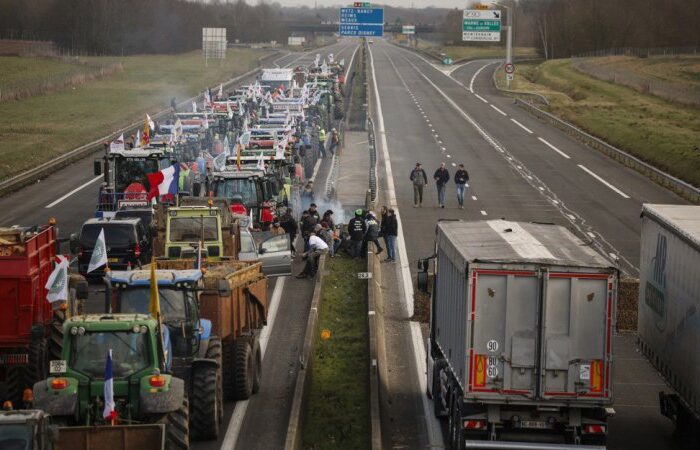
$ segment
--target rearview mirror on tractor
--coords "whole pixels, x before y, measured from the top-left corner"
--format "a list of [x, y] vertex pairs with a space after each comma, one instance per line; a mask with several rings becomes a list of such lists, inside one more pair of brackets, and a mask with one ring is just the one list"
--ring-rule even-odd
[[94, 176], [100, 176], [102, 173], [102, 164], [100, 160], [95, 160], [94, 163], [93, 167], [94, 169]]
[[73, 254], [77, 254], [79, 247], [78, 234], [76, 233], [71, 233], [70, 235], [69, 244], [70, 252]]
[[79, 300], [87, 300], [88, 298], [88, 283], [85, 281], [81, 281], [77, 283], [75, 287], [76, 291], [76, 298]]

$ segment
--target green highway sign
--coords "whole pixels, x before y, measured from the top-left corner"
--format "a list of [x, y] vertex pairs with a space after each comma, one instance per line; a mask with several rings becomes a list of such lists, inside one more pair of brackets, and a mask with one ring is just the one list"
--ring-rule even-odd
[[463, 41], [496, 42], [500, 42], [501, 28], [501, 10], [485, 10], [463, 10]]

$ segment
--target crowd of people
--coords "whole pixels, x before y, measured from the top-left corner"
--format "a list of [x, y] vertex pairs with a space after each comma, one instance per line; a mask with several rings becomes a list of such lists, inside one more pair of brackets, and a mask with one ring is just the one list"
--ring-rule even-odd
[[[414, 198], [414, 207], [422, 207], [423, 201], [424, 188], [428, 183], [428, 177], [420, 162], [416, 164], [410, 175], [410, 180], [413, 184]], [[450, 180], [450, 174], [444, 161], [434, 173], [433, 178], [436, 184], [438, 201], [438, 206], [444, 209], [446, 203], [445, 198], [447, 186]], [[464, 200], [466, 188], [468, 187], [469, 175], [465, 168], [464, 164], [459, 164], [453, 178], [456, 188], [458, 208], [464, 209]]]

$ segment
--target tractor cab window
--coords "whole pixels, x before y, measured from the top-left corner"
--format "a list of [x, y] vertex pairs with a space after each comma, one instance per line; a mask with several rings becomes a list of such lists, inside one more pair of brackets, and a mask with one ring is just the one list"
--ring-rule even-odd
[[244, 205], [249, 206], [254, 206], [258, 204], [259, 200], [258, 188], [255, 182], [246, 178], [234, 179], [217, 179], [215, 183], [214, 192], [214, 196], [230, 199], [237, 195], [241, 196]]
[[160, 169], [160, 165], [158, 159], [138, 158], [115, 158], [115, 186], [116, 192], [123, 192], [127, 187], [133, 183], [141, 183], [147, 191], [149, 188], [147, 174], [156, 172]]
[[0, 448], [4, 450], [32, 450], [33, 434], [32, 427], [28, 425], [10, 424], [0, 425]]
[[[166, 323], [185, 321], [187, 316], [184, 298], [185, 292], [181, 290], [162, 288], [158, 288], [159, 295], [161, 316]], [[123, 289], [118, 292], [119, 313], [149, 314], [150, 292], [150, 286], [143, 286], [136, 288]]]
[[197, 242], [201, 240], [206, 241], [218, 241], [218, 229], [216, 217], [206, 216], [201, 217], [174, 217], [169, 220], [169, 238], [171, 242]]
[[74, 335], [71, 340], [71, 358], [69, 363], [71, 368], [94, 379], [104, 379], [107, 354], [108, 350], [112, 350], [113, 378], [124, 378], [150, 366], [149, 350], [147, 338], [149, 334], [137, 333], [130, 331], [119, 331], [117, 332], [88, 332], [83, 335]]

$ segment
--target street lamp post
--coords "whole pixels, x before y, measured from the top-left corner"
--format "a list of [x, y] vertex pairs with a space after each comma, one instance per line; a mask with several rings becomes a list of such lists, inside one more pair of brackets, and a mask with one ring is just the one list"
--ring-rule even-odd
[[[492, 2], [493, 5], [501, 7], [507, 9], [507, 31], [506, 54], [506, 65], [512, 64], [512, 40], [513, 18], [513, 8], [506, 5], [499, 4], [498, 2]], [[510, 79], [506, 73], [507, 87], [510, 88]]]

